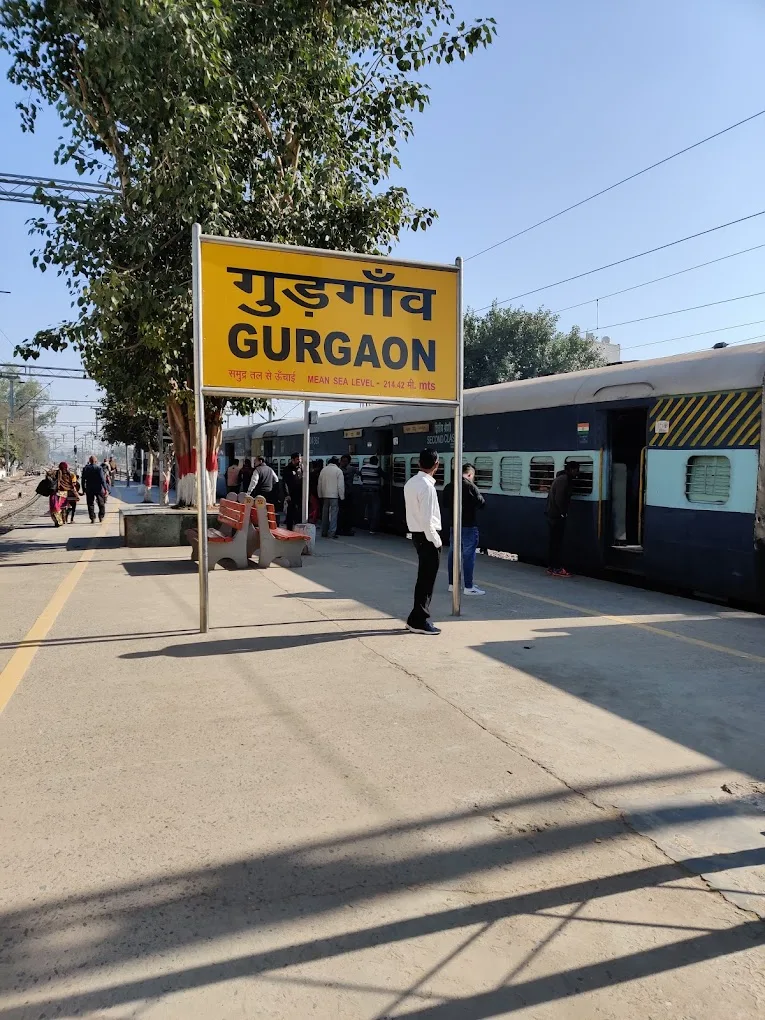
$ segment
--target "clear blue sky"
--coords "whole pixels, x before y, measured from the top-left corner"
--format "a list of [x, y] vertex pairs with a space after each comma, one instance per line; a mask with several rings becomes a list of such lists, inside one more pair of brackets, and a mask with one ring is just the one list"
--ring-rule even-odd
[[[403, 167], [395, 181], [408, 187], [415, 202], [437, 208], [440, 217], [431, 231], [404, 236], [396, 251], [403, 256], [443, 262], [465, 257], [543, 217], [765, 106], [761, 51], [765, 36], [765, 8], [759, 0], [643, 0], [637, 5], [608, 0], [461, 0], [456, 7], [462, 16], [492, 15], [499, 23], [496, 43], [463, 63], [433, 70], [431, 106], [418, 118], [415, 138], [401, 151]], [[466, 263], [466, 301], [475, 308], [765, 208], [765, 120], [764, 116], [515, 241]], [[682, 341], [673, 337], [765, 318], [765, 296], [627, 326], [610, 324], [765, 289], [765, 248], [600, 303], [599, 322], [630, 358], [670, 354], [765, 334], [765, 324]], [[33, 208], [0, 202], [4, 243], [0, 257], [0, 287], [14, 293], [0, 296], [0, 360], [7, 360], [13, 343], [66, 316], [68, 301], [62, 281], [32, 269], [25, 223]], [[765, 242], [765, 217], [524, 299], [525, 306], [557, 309]], [[72, 171], [53, 167], [51, 155], [59, 129], [54, 116], [42, 119], [37, 136], [21, 135], [14, 106], [19, 96], [4, 80], [0, 87], [0, 113], [4, 143], [0, 171], [73, 176]], [[562, 313], [561, 325], [595, 326], [595, 304]], [[93, 385], [61, 383], [54, 388], [58, 396], [93, 396]], [[45, 355], [44, 363], [74, 364], [72, 357]], [[84, 421], [86, 417], [65, 408], [60, 421]]]

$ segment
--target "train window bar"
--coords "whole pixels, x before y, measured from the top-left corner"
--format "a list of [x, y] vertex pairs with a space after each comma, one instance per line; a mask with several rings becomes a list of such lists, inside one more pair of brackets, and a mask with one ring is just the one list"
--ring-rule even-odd
[[500, 461], [500, 487], [504, 492], [515, 493], [520, 493], [522, 486], [522, 460], [520, 456], [503, 456]]
[[593, 461], [591, 457], [571, 456], [565, 459], [566, 464], [572, 461], [576, 461], [580, 465], [579, 475], [573, 480], [572, 489], [573, 496], [578, 496], [591, 495], [593, 491]]
[[529, 469], [529, 488], [531, 492], [544, 493], [549, 491], [555, 476], [555, 471], [554, 458], [551, 456], [536, 456], [531, 458]]
[[482, 455], [475, 457], [474, 463], [475, 467], [475, 483], [478, 489], [491, 489], [493, 485], [493, 458], [490, 456]]
[[686, 467], [685, 492], [688, 502], [724, 504], [728, 501], [730, 494], [731, 465], [729, 458], [725, 456], [699, 455], [689, 457]]
[[393, 485], [403, 485], [406, 480], [406, 458], [402, 456], [395, 456], [393, 459]]

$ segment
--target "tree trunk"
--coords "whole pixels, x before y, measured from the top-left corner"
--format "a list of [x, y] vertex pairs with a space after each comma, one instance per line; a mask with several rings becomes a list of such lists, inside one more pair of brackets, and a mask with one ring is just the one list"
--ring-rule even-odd
[[144, 503], [152, 503], [151, 492], [153, 476], [153, 467], [154, 455], [152, 450], [148, 450], [146, 455], [145, 470], [143, 479], [144, 491], [142, 501]]
[[[176, 464], [176, 498], [178, 506], [194, 506], [196, 502], [196, 482], [197, 456], [193, 406], [193, 401], [180, 401], [173, 396], [167, 403], [168, 422], [173, 439]], [[211, 506], [216, 500], [218, 454], [222, 437], [222, 430], [224, 399], [206, 398], [205, 403], [205, 417], [207, 448], [205, 452], [205, 467], [207, 471], [208, 502]]]
[[173, 458], [173, 450], [172, 446], [167, 446], [164, 451], [164, 457], [162, 475], [160, 479], [160, 501], [161, 505], [169, 505], [169, 493], [171, 473]]

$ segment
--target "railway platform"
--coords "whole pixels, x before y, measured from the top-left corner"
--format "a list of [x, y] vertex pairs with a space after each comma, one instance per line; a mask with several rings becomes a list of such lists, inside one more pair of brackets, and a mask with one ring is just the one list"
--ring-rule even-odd
[[444, 565], [433, 609], [443, 634], [430, 640], [404, 631], [414, 580], [414, 552], [404, 539], [364, 535], [323, 543], [301, 570], [215, 570], [210, 574], [211, 633], [197, 634], [197, 576], [187, 548], [127, 549], [119, 543], [117, 510], [129, 493], [117, 488], [103, 525], [91, 525], [82, 507], [73, 526], [54, 530], [40, 504], [0, 540], [0, 849], [0, 1020], [75, 1017], [156, 1020], [298, 1018], [471, 1020], [512, 1015], [535, 1020], [752, 1020], [765, 1014], [765, 764], [762, 729], [765, 688], [765, 618], [751, 613], [585, 578], [553, 579], [537, 568], [480, 556], [475, 579], [488, 594], [465, 599], [463, 616], [451, 618]]

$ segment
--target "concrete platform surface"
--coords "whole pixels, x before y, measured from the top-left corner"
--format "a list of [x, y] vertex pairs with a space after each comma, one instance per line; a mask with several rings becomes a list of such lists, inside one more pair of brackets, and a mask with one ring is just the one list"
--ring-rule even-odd
[[762, 738], [765, 618], [588, 579], [554, 580], [536, 569], [480, 557], [476, 578], [488, 595], [467, 600], [463, 617], [450, 619], [444, 570], [434, 608], [444, 633], [434, 640], [404, 631], [414, 579], [413, 550], [405, 540], [364, 536], [322, 543], [301, 570], [214, 570], [210, 576], [212, 632], [197, 634], [197, 576], [186, 549], [124, 549], [118, 536], [117, 499], [111, 499], [105, 525], [90, 525], [84, 512], [73, 526], [56, 530], [41, 514], [0, 539], [0, 702], [8, 700], [0, 721], [0, 1020], [77, 1017], [154, 1020], [413, 1017], [451, 1020], [518, 1015], [526, 1020], [754, 1020], [765, 1015], [765, 761]]

